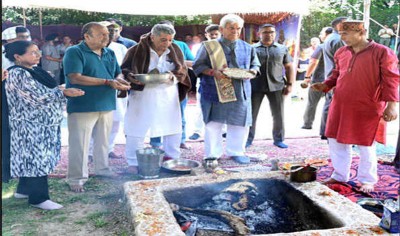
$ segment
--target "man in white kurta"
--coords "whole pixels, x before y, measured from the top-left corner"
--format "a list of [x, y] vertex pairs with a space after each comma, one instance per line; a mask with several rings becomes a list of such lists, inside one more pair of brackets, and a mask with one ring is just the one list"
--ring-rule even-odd
[[[117, 97], [116, 102], [116, 110], [113, 111], [113, 123], [111, 133], [109, 139], [109, 157], [111, 158], [115, 158], [118, 156], [114, 153], [115, 141], [116, 137], [120, 129], [121, 123], [123, 122], [126, 111], [128, 98], [126, 97]], [[117, 60], [118, 64], [121, 65], [124, 57], [127, 51], [127, 48], [123, 45], [115, 42], [111, 42], [108, 46], [108, 48], [112, 49], [115, 53]]]
[[190, 81], [187, 76], [187, 71], [184, 65], [183, 56], [178, 46], [172, 43], [172, 41], [175, 31], [172, 27], [164, 24], [157, 24], [153, 28], [150, 34], [144, 35], [138, 45], [129, 49], [122, 66], [123, 72], [128, 77], [135, 73], [147, 73], [156, 69], [161, 73], [166, 73], [171, 72], [171, 79], [168, 83], [151, 84], [146, 84], [134, 83], [143, 87], [133, 88], [135, 91], [131, 91], [128, 98], [128, 106], [124, 123], [124, 129], [126, 136], [126, 153], [128, 164], [132, 168], [138, 166], [136, 150], [143, 148], [145, 137], [163, 137], [165, 155], [170, 158], [180, 158], [180, 143], [182, 131], [180, 106], [179, 99], [184, 97], [190, 87]]
[[[181, 118], [180, 107], [179, 103], [177, 82], [175, 77], [171, 84], [147, 84], [143, 90], [130, 93], [128, 100], [129, 103], [125, 117], [125, 123], [124, 128], [127, 139], [126, 153], [129, 166], [137, 166], [136, 150], [143, 148], [145, 136], [154, 137], [163, 137], [165, 155], [172, 158], [179, 158], [180, 154], [180, 148], [179, 148], [182, 130], [182, 127], [180, 122]], [[174, 70], [175, 65], [167, 61], [168, 59], [169, 48], [160, 56], [152, 49], [150, 49], [150, 63], [148, 72], [156, 68], [162, 73]]]

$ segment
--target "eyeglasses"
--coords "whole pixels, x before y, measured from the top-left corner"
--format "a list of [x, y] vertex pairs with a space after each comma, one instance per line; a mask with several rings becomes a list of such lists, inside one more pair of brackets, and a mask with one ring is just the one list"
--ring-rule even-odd
[[29, 35], [18, 35], [17, 38], [22, 40], [27, 39], [31, 38], [30, 37]]
[[29, 55], [36, 56], [42, 56], [42, 51], [32, 51], [27, 53], [31, 54]]

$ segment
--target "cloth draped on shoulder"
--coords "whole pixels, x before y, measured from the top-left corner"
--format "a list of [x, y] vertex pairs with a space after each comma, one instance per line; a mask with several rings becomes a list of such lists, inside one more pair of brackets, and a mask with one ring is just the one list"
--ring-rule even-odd
[[[126, 78], [129, 73], [138, 74], [144, 74], [148, 73], [148, 69], [150, 61], [151, 33], [142, 36], [140, 42], [135, 46], [130, 48], [127, 53], [121, 66], [122, 72]], [[187, 68], [185, 64], [183, 54], [181, 50], [178, 45], [172, 43], [169, 48], [170, 52], [168, 56], [174, 63], [176, 67], [174, 71], [170, 71], [175, 75], [179, 83], [178, 84], [179, 98], [181, 102], [184, 98], [185, 100], [186, 95], [191, 88], [191, 82], [188, 73]], [[132, 89], [140, 91], [144, 89], [144, 85], [131, 84]]]
[[[218, 70], [224, 69], [223, 66], [228, 64], [226, 60], [224, 52], [220, 43], [216, 40], [210, 40], [203, 43], [208, 53], [213, 69]], [[227, 77], [228, 78], [217, 79], [214, 77], [215, 82], [219, 100], [219, 102], [223, 103], [235, 101], [237, 100], [235, 93], [234, 87], [233, 86], [232, 79]]]

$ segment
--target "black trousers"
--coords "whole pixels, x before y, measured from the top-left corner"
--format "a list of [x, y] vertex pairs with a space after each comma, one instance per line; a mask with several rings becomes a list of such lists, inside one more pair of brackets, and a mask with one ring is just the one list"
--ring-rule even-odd
[[248, 138], [248, 142], [252, 142], [255, 136], [257, 118], [262, 101], [265, 96], [268, 98], [271, 112], [273, 119], [273, 127], [272, 131], [273, 137], [274, 142], [282, 142], [284, 139], [285, 130], [284, 127], [284, 99], [283, 90], [262, 93], [258, 92], [252, 92], [252, 117], [253, 121], [250, 129]]
[[325, 132], [327, 120], [328, 115], [331, 102], [332, 102], [333, 95], [333, 91], [329, 91], [329, 92], [325, 94], [325, 102], [323, 108], [321, 120], [320, 133], [321, 136], [325, 136]]
[[22, 194], [28, 195], [29, 197], [28, 203], [32, 204], [39, 204], [45, 201], [50, 199], [49, 196], [48, 180], [48, 176], [43, 176], [41, 177], [20, 177], [16, 192]]

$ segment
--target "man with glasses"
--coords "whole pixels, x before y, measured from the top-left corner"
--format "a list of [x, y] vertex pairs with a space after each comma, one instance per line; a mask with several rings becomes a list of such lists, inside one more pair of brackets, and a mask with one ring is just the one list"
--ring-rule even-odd
[[79, 88], [85, 91], [85, 95], [80, 97], [69, 98], [67, 104], [69, 137], [68, 166], [68, 182], [72, 191], [77, 192], [84, 192], [83, 184], [87, 181], [89, 176], [88, 169], [88, 157], [90, 138], [93, 132], [94, 139], [93, 152], [93, 157], [96, 175], [105, 176], [114, 176], [110, 170], [108, 158], [109, 144], [108, 140], [110, 135], [113, 119], [113, 115], [112, 111], [116, 109], [116, 90], [127, 90], [130, 88], [129, 84], [124, 80], [114, 52], [106, 47], [109, 43], [109, 30], [101, 24], [96, 22], [90, 22], [83, 26], [81, 35], [85, 39], [79, 44], [71, 47], [67, 50], [63, 60], [63, 64], [67, 88]]
[[292, 85], [295, 81], [292, 59], [286, 46], [279, 44], [275, 42], [276, 34], [276, 29], [274, 25], [270, 24], [264, 24], [259, 29], [258, 34], [261, 41], [253, 45], [257, 52], [258, 57], [261, 63], [261, 67], [260, 69], [261, 75], [251, 81], [252, 86], [252, 110], [253, 124], [250, 130], [248, 139], [246, 145], [247, 148], [252, 144], [255, 134], [257, 118], [262, 101], [265, 95], [268, 99], [273, 119], [273, 128], [272, 130], [274, 145], [280, 148], [285, 148], [289, 147], [284, 142], [284, 99], [292, 90]]
[[128, 49], [131, 47], [136, 45], [137, 43], [137, 42], [131, 39], [121, 36], [121, 33], [123, 29], [123, 24], [120, 20], [112, 18], [108, 18], [110, 19], [105, 20], [114, 24], [118, 24], [119, 27], [115, 30], [114, 34], [115, 40], [115, 42], [122, 44]]

